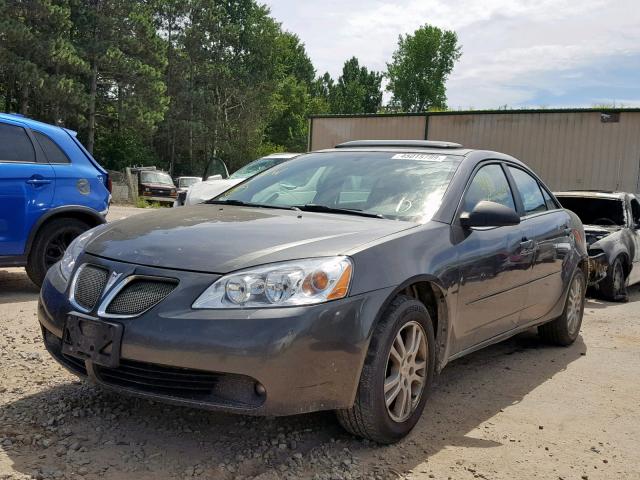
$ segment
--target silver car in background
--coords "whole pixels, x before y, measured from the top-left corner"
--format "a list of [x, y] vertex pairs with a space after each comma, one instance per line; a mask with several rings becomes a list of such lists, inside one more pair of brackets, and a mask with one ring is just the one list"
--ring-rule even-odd
[[269, 155], [256, 160], [246, 165], [235, 172], [224, 180], [220, 176], [210, 177], [206, 180], [192, 185], [188, 190], [183, 205], [188, 206], [202, 203], [213, 198], [245, 180], [267, 169], [300, 155], [299, 153], [286, 153], [282, 152]]

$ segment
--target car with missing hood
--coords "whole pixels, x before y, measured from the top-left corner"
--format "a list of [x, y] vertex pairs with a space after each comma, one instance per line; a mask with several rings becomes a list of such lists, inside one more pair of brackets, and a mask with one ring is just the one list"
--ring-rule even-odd
[[411, 430], [422, 414], [435, 374], [453, 360], [535, 326], [543, 340], [567, 346], [577, 338], [582, 320], [588, 260], [583, 228], [577, 216], [563, 208], [535, 174], [515, 158], [495, 152], [469, 150], [453, 143], [424, 141], [356, 141], [300, 156], [263, 172], [202, 205], [151, 213], [96, 228], [76, 240], [60, 263], [47, 274], [38, 308], [45, 346], [55, 359], [75, 374], [117, 391], [181, 405], [253, 415], [286, 415], [334, 409], [341, 424], [352, 433], [382, 443], [396, 442]]
[[174, 206], [186, 206], [198, 204], [213, 198], [218, 195], [247, 179], [263, 171], [281, 163], [296, 157], [300, 153], [286, 153], [282, 152], [269, 155], [253, 161], [236, 171], [227, 178], [223, 178], [219, 176], [192, 185], [184, 196], [184, 200], [179, 199]]
[[640, 203], [635, 195], [623, 192], [601, 191], [568, 191], [556, 193], [556, 197], [564, 207], [576, 213], [584, 225], [590, 258], [591, 272], [589, 283], [602, 293], [605, 298], [615, 301], [627, 301], [627, 286], [640, 282]]

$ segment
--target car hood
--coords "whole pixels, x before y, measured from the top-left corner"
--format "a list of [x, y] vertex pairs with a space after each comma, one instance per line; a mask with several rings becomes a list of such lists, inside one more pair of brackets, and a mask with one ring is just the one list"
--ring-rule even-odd
[[242, 182], [245, 179], [221, 179], [217, 180], [209, 180], [197, 183], [191, 186], [188, 191], [187, 197], [185, 201], [185, 205], [194, 205], [202, 203], [213, 198], [234, 186]]
[[88, 243], [85, 249], [88, 253], [113, 260], [156, 267], [224, 274], [231, 271], [267, 263], [294, 259], [335, 255], [342, 254], [356, 247], [403, 230], [417, 227], [416, 223], [347, 215], [207, 204], [187, 208], [165, 209], [143, 215], [130, 217], [112, 224]]

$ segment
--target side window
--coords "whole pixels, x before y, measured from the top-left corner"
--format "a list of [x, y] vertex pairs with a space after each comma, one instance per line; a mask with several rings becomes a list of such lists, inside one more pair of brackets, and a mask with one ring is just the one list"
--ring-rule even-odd
[[640, 202], [636, 199], [638, 198], [632, 198], [631, 203], [633, 221], [636, 225], [640, 225]]
[[555, 201], [552, 198], [549, 194], [546, 189], [541, 187], [542, 192], [546, 206], [548, 210], [553, 210], [559, 208]]
[[46, 135], [36, 131], [33, 131], [34, 136], [42, 148], [49, 163], [70, 163], [69, 159], [66, 155], [57, 145], [57, 144]]
[[20, 127], [8, 124], [0, 123], [0, 161], [23, 162], [35, 162], [35, 152], [32, 144], [25, 130]]
[[547, 207], [539, 185], [536, 179], [524, 171], [514, 167], [508, 167], [511, 174], [515, 182], [521, 196], [526, 215], [538, 212], [546, 211]]
[[463, 206], [465, 212], [471, 212], [478, 202], [485, 200], [498, 203], [515, 210], [515, 206], [512, 193], [506, 177], [500, 165], [495, 164], [482, 167], [475, 175], [466, 193]]

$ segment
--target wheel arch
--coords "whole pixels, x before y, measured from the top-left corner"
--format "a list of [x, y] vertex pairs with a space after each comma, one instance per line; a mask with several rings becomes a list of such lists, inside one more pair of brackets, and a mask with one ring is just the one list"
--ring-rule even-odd
[[444, 365], [450, 328], [450, 310], [447, 299], [446, 291], [437, 278], [430, 275], [420, 275], [408, 279], [393, 290], [384, 301], [371, 327], [370, 333], [373, 331], [391, 303], [398, 295], [406, 295], [420, 301], [425, 305], [433, 323], [436, 346], [436, 371], [440, 371]]
[[93, 227], [106, 223], [106, 219], [101, 214], [90, 208], [78, 205], [53, 208], [40, 217], [31, 230], [25, 249], [25, 256], [29, 255], [34, 242], [42, 228], [51, 221], [60, 218], [74, 218], [82, 221]]

